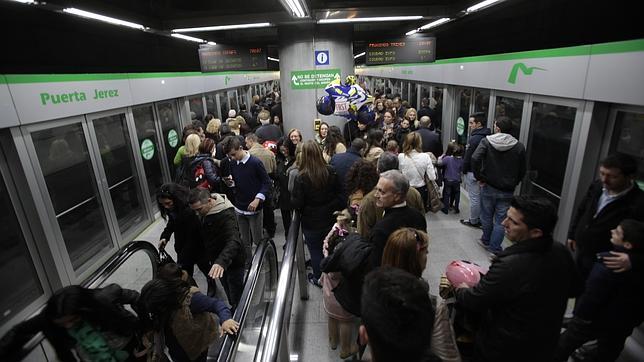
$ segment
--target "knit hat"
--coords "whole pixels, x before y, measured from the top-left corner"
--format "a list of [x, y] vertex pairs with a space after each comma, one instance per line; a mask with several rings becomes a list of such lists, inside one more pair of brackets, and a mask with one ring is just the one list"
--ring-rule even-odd
[[236, 116], [237, 115], [235, 110], [234, 109], [230, 109], [232, 110], [229, 110], [228, 114], [228, 118], [235, 118]]

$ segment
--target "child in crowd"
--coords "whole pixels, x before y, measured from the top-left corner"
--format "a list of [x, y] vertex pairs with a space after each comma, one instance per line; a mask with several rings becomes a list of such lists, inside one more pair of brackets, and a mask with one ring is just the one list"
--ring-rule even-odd
[[[592, 361], [613, 361], [617, 359], [623, 349], [625, 340], [632, 332], [633, 328], [639, 325], [644, 317], [641, 306], [644, 302], [644, 279], [642, 270], [635, 270], [615, 271], [604, 265], [603, 257], [613, 256], [612, 252], [599, 253], [587, 280], [584, 293], [577, 299], [573, 317], [566, 329], [561, 335], [555, 357], [555, 361], [567, 361], [570, 354], [583, 344], [594, 339], [598, 339], [597, 357]], [[640, 259], [644, 249], [644, 222], [631, 219], [625, 219], [615, 229], [611, 230], [611, 241], [614, 251], [628, 254], [631, 259], [637, 255]]]
[[[348, 312], [339, 304], [334, 295], [333, 290], [340, 282], [341, 274], [337, 272], [331, 273], [323, 273], [321, 280], [323, 288], [323, 302], [324, 308], [328, 316], [328, 330], [330, 347], [334, 350], [336, 349], [339, 341], [341, 347], [340, 358], [345, 359], [358, 352], [358, 348], [356, 344], [351, 342], [355, 327], [355, 316]], [[327, 236], [324, 240], [323, 249], [323, 253], [325, 257], [332, 253], [336, 247], [341, 241], [343, 236], [349, 235], [351, 220], [350, 211], [346, 210], [336, 212], [336, 222]]]
[[459, 214], [461, 176], [463, 167], [462, 147], [453, 141], [448, 144], [445, 154], [441, 155], [438, 160], [438, 165], [443, 167], [444, 182], [442, 202], [444, 206], [441, 211], [446, 214], [448, 214], [449, 207], [453, 204], [455, 213]]

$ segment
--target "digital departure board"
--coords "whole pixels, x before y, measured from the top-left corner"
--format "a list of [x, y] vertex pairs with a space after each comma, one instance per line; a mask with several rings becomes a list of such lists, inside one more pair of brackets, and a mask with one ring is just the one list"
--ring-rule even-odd
[[387, 41], [369, 42], [366, 51], [366, 65], [378, 65], [400, 63], [414, 63], [431, 62], [435, 61], [435, 37], [424, 37], [422, 38]]
[[202, 72], [210, 72], [240, 70], [267, 70], [267, 53], [265, 47], [245, 47], [221, 45], [206, 46], [202, 45], [199, 49], [199, 57]]

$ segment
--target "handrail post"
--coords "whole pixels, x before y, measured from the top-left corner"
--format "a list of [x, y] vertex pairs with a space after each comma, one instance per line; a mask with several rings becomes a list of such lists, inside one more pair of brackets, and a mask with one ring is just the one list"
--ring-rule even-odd
[[300, 229], [297, 240], [296, 255], [296, 259], [298, 275], [299, 292], [301, 300], [308, 300], [309, 296], [306, 272], [304, 247], [303, 236], [302, 232], [300, 227]]

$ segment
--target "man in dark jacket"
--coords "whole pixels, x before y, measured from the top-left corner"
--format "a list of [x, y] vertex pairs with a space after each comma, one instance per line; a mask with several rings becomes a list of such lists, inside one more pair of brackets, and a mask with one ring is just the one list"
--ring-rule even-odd
[[467, 144], [463, 160], [463, 169], [464, 179], [470, 202], [470, 216], [468, 220], [464, 219], [460, 220], [463, 225], [481, 228], [480, 217], [480, 186], [474, 176], [473, 170], [471, 166], [471, 159], [474, 152], [483, 138], [491, 134], [490, 128], [484, 127], [486, 122], [484, 112], [473, 113], [469, 118], [468, 125], [471, 133]]
[[329, 163], [335, 170], [338, 176], [340, 183], [340, 190], [338, 190], [342, 195], [342, 200], [346, 201], [348, 197], [348, 194], [346, 189], [347, 175], [354, 163], [361, 159], [366, 145], [364, 140], [360, 138], [355, 138], [346, 152], [333, 155]]
[[239, 227], [235, 217], [235, 213], [232, 203], [222, 194], [211, 194], [205, 189], [197, 188], [190, 191], [189, 205], [201, 218], [201, 235], [205, 249], [204, 257], [210, 266], [209, 278], [220, 278], [230, 303], [233, 308], [237, 305], [243, 290], [246, 255], [240, 237]]
[[259, 139], [259, 143], [262, 144], [266, 141], [274, 141], [276, 144], [283, 135], [281, 129], [277, 125], [270, 123], [271, 115], [269, 111], [265, 110], [259, 112], [258, 118], [261, 125], [256, 129], [255, 133]]
[[473, 155], [471, 160], [475, 178], [479, 181], [481, 188], [481, 222], [483, 230], [481, 241], [493, 254], [502, 251], [501, 245], [504, 235], [503, 227], [501, 223], [505, 217], [516, 186], [520, 183], [526, 171], [525, 146], [510, 134], [512, 123], [508, 117], [499, 117], [495, 122], [495, 134], [487, 137], [482, 140]]
[[581, 292], [582, 284], [570, 255], [562, 244], [553, 241], [551, 234], [557, 220], [555, 207], [548, 200], [540, 198], [514, 197], [503, 224], [507, 237], [515, 244], [498, 254], [488, 271], [476, 286], [469, 288], [464, 284], [456, 287], [456, 302], [466, 310], [480, 313], [482, 319], [476, 335], [475, 362], [486, 361], [502, 362], [507, 361], [540, 362], [552, 360], [558, 339], [563, 315], [565, 311], [568, 298], [577, 296]]
[[[630, 219], [644, 221], [644, 193], [634, 181], [637, 170], [637, 162], [632, 157], [621, 154], [614, 154], [607, 157], [600, 162], [599, 173], [600, 179], [591, 185], [585, 197], [580, 204], [570, 227], [568, 237], [568, 246], [576, 255], [576, 263], [579, 271], [585, 280], [594, 262], [597, 253], [610, 251], [612, 247], [610, 241], [610, 230], [614, 229], [623, 219]], [[618, 253], [612, 252], [613, 256], [604, 257], [605, 264], [611, 269], [618, 271], [625, 271], [632, 266], [644, 267], [644, 260], [635, 258], [634, 260], [624, 253]]]
[[425, 216], [417, 210], [407, 206], [406, 202], [407, 192], [409, 188], [409, 182], [401, 172], [397, 170], [392, 170], [382, 173], [376, 187], [375, 197], [377, 206], [385, 209], [383, 218], [376, 223], [372, 229], [368, 239], [373, 245], [373, 251], [371, 257], [372, 263], [374, 267], [380, 266], [383, 252], [388, 238], [395, 231], [402, 227], [409, 227], [424, 231], [426, 232], [427, 226]]
[[432, 152], [436, 158], [440, 157], [442, 155], [443, 151], [442, 143], [438, 134], [430, 129], [432, 124], [431, 120], [428, 116], [424, 116], [420, 118], [419, 124], [419, 128], [416, 132], [420, 135], [422, 142], [422, 152]]

